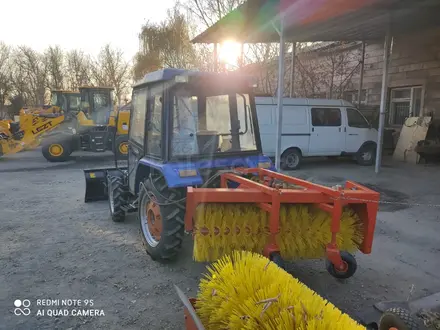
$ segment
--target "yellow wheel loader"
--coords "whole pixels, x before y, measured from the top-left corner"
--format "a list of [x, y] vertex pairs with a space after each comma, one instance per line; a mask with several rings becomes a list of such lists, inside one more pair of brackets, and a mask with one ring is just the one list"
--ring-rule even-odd
[[63, 114], [27, 114], [25, 113], [20, 115], [20, 121], [16, 123], [14, 122], [9, 122], [7, 126], [3, 124], [0, 125], [0, 156], [17, 153], [34, 144], [39, 138], [42, 135], [48, 131], [61, 124], [65, 118]]
[[51, 162], [58, 162], [67, 161], [72, 152], [79, 151], [102, 152], [110, 150], [114, 152], [118, 159], [123, 159], [127, 157], [128, 153], [128, 136], [129, 111], [118, 110], [113, 108], [113, 88], [109, 87], [89, 87], [87, 86], [79, 88], [81, 101], [77, 111], [71, 110], [66, 116], [65, 122], [54, 130], [44, 138], [42, 152], [44, 157]]
[[[80, 93], [71, 91], [63, 90], [55, 90], [51, 90], [51, 100], [50, 104], [42, 107], [23, 107], [20, 111], [20, 115], [25, 114], [57, 114], [68, 113], [71, 111], [75, 111], [79, 108], [80, 102]], [[37, 148], [41, 143], [41, 136], [40, 136], [30, 143], [23, 149], [27, 150], [31, 150]]]
[[118, 159], [126, 158], [128, 154], [128, 144], [127, 139], [130, 110], [113, 109], [113, 88], [107, 87], [81, 87], [79, 94], [65, 91], [52, 91], [52, 106], [44, 109], [35, 109], [23, 108], [20, 112], [19, 122], [6, 121], [0, 121], [0, 155], [11, 154], [37, 146], [42, 138], [42, 152], [44, 157], [51, 162], [67, 161], [72, 152], [79, 151], [103, 152], [109, 150], [115, 153]]

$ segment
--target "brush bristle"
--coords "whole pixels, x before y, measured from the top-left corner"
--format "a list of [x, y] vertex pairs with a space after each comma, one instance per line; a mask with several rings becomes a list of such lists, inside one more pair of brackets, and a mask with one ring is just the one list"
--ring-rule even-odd
[[261, 255], [245, 251], [234, 251], [231, 256], [225, 256], [208, 268], [208, 273], [201, 281], [197, 298], [196, 311], [206, 329], [296, 329], [311, 330], [315, 329], [338, 330], [366, 330], [362, 326], [303, 284], [272, 262]]
[[[243, 250], [262, 253], [264, 246], [268, 243], [269, 233], [269, 214], [253, 204], [200, 204], [196, 211], [195, 222], [193, 259], [201, 262], [214, 261], [225, 255], [229, 254], [234, 250]], [[325, 247], [331, 240], [331, 215], [314, 205], [300, 204], [281, 205], [280, 212], [280, 233], [276, 236], [281, 256], [287, 260], [308, 259], [321, 258], [325, 256]], [[349, 252], [355, 252], [363, 241], [363, 226], [357, 214], [351, 208], [345, 208], [340, 223], [340, 230], [337, 236], [338, 249]]]

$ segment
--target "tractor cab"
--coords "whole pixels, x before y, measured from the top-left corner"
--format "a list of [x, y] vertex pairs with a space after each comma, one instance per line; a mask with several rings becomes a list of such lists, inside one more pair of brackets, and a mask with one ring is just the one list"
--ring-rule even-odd
[[87, 126], [92, 126], [96, 125], [103, 126], [107, 126], [109, 123], [111, 114], [113, 110], [113, 88], [109, 87], [79, 87], [81, 103], [79, 107], [85, 118], [80, 118], [80, 124]]
[[243, 157], [261, 154], [261, 146], [252, 87], [249, 80], [235, 74], [222, 74], [204, 73], [173, 69], [167, 69], [146, 75], [142, 81], [134, 86], [132, 103], [131, 128], [129, 139], [131, 145], [148, 158], [152, 158], [164, 162], [170, 162], [233, 157]]
[[80, 102], [80, 93], [76, 92], [61, 90], [52, 90], [51, 93], [51, 101], [50, 105], [52, 106], [56, 106], [63, 110], [65, 112], [77, 111], [79, 110]]

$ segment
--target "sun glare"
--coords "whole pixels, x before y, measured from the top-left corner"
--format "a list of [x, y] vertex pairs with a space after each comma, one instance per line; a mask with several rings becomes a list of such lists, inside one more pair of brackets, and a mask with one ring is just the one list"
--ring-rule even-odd
[[219, 57], [220, 61], [228, 65], [235, 66], [237, 66], [241, 53], [241, 44], [233, 41], [225, 41], [220, 45], [219, 50]]

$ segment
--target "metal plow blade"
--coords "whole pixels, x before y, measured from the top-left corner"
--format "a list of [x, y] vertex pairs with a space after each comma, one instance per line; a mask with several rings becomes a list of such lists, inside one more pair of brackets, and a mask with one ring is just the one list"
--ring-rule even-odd
[[114, 176], [118, 176], [122, 175], [122, 171], [126, 168], [119, 168], [121, 169], [113, 168], [106, 168], [104, 169], [92, 169], [84, 170], [84, 172], [86, 183], [85, 199], [84, 200], [85, 203], [97, 201], [108, 200], [107, 179], [107, 175]]

